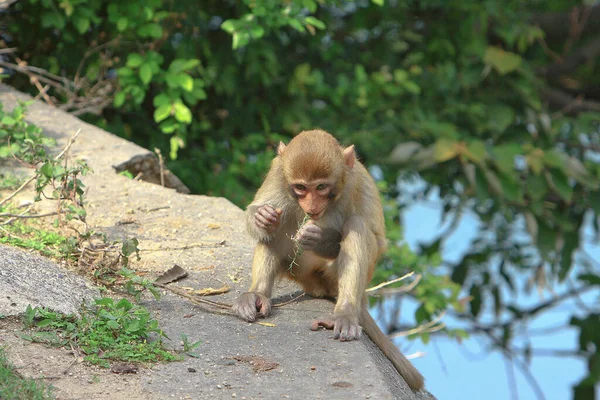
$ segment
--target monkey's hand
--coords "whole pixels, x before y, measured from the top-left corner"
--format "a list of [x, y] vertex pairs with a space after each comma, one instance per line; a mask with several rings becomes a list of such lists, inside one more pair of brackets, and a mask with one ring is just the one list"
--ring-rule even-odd
[[257, 317], [266, 317], [270, 314], [271, 306], [271, 300], [261, 294], [253, 292], [246, 292], [237, 298], [232, 308], [236, 315], [242, 319], [249, 322], [254, 322]]
[[341, 236], [340, 232], [330, 228], [322, 228], [311, 221], [308, 221], [305, 225], [301, 227], [295, 236], [295, 238], [304, 250], [313, 251], [324, 258], [335, 259], [339, 254], [340, 250]]
[[261, 206], [256, 209], [254, 216], [254, 223], [257, 227], [265, 230], [269, 233], [273, 233], [276, 229], [279, 224], [281, 215], [283, 211], [280, 209], [276, 209], [271, 206], [267, 204]]
[[311, 326], [311, 330], [315, 331], [322, 327], [326, 329], [333, 329], [334, 339], [338, 339], [341, 341], [347, 341], [356, 340], [360, 338], [362, 332], [362, 328], [359, 324], [357, 316], [347, 313], [335, 314], [331, 317], [323, 319], [314, 320]]

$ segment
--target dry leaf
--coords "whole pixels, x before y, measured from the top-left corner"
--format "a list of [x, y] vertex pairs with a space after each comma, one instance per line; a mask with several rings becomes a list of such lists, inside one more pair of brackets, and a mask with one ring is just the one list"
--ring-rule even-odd
[[221, 294], [228, 292], [231, 288], [227, 285], [220, 288], [208, 288], [196, 290], [192, 290], [194, 295], [205, 296]]
[[167, 284], [174, 281], [181, 279], [187, 276], [188, 274], [183, 268], [176, 264], [168, 270], [158, 277], [155, 281], [156, 284]]
[[258, 322], [259, 326], [260, 325], [271, 327], [276, 327], [277, 325], [272, 323], [266, 322]]
[[216, 229], [220, 228], [220, 224], [216, 223], [211, 223], [207, 224], [207, 227], [211, 229]]

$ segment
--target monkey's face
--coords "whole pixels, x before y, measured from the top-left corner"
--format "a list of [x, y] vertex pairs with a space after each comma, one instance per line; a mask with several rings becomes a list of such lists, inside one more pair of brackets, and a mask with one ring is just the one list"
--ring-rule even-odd
[[305, 213], [313, 220], [319, 220], [322, 216], [331, 200], [335, 196], [333, 192], [333, 186], [331, 182], [325, 181], [319, 181], [315, 182], [295, 182], [290, 185], [293, 196], [297, 199], [298, 203]]

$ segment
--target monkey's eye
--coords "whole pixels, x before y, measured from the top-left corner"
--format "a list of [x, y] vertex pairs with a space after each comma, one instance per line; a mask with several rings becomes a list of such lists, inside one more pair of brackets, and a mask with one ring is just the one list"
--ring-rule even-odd
[[300, 192], [306, 191], [306, 186], [300, 184], [296, 184], [292, 186], [294, 187], [293, 188], [297, 191], [302, 191]]
[[328, 186], [327, 184], [320, 184], [318, 185], [317, 185], [316, 189], [319, 191], [325, 190]]

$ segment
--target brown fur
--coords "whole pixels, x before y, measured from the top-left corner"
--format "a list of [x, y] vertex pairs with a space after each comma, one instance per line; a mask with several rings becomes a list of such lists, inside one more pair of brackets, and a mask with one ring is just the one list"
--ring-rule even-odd
[[[250, 289], [235, 302], [234, 309], [241, 318], [252, 322], [256, 317], [267, 316], [270, 310], [270, 298], [275, 278], [283, 275], [298, 282], [307, 293], [320, 297], [325, 296], [337, 298], [333, 316], [313, 323], [313, 329], [323, 326], [334, 329], [334, 336], [344, 340], [356, 339], [360, 334], [359, 320], [366, 332], [391, 361], [413, 390], [420, 390], [423, 386], [423, 379], [418, 372], [379, 329], [367, 312], [366, 305], [365, 289], [373, 274], [377, 259], [386, 249], [385, 226], [381, 202], [375, 183], [363, 165], [356, 159], [353, 147], [343, 148], [332, 135], [322, 130], [300, 132], [287, 146], [280, 144], [277, 157], [273, 161], [269, 172], [253, 201], [247, 208], [247, 225], [249, 233], [259, 241], [255, 249], [252, 270], [252, 281]], [[335, 196], [317, 200], [329, 202], [321, 218], [313, 222], [323, 229], [341, 232], [340, 252], [335, 259], [327, 258], [313, 251], [306, 251], [296, 260], [297, 264], [289, 268], [294, 252], [294, 245], [291, 239], [297, 232], [304, 215], [298, 199], [291, 195], [290, 184], [300, 182], [309, 185], [324, 181], [331, 182]], [[265, 229], [257, 225], [255, 218], [259, 210], [264, 210], [266, 204], [279, 212], [277, 222]]]

